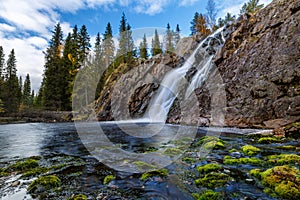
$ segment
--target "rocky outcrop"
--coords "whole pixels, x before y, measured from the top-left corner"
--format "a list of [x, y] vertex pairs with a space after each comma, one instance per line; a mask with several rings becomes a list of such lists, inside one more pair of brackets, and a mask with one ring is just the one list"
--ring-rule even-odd
[[288, 3], [283, 0], [274, 0], [271, 4], [253, 16], [244, 15], [240, 21], [233, 27], [236, 29], [220, 51], [215, 59], [216, 64], [226, 86], [227, 104], [226, 113], [226, 121], [228, 126], [250, 126], [276, 128], [284, 126], [300, 119], [300, 0], [290, 0]]
[[[159, 86], [159, 84], [166, 73], [170, 70], [183, 64], [184, 58], [175, 54], [160, 54], [148, 60], [139, 60], [135, 65], [130, 67], [123, 65], [119, 66], [106, 81], [106, 85], [102, 91], [100, 97], [96, 102], [97, 119], [101, 121], [122, 120], [142, 117], [147, 108], [151, 98], [155, 93]], [[122, 69], [127, 68], [124, 72]]]

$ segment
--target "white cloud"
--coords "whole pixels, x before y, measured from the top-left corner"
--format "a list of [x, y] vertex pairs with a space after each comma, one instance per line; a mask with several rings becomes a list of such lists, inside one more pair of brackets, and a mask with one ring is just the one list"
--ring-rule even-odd
[[151, 15], [157, 14], [163, 11], [163, 9], [172, 1], [168, 0], [142, 0], [138, 1], [136, 0], [135, 3], [134, 10], [138, 13], [143, 13]]
[[9, 25], [4, 23], [0, 23], [0, 30], [3, 32], [12, 32], [16, 30], [17, 29], [13, 26], [11, 26]]
[[182, 6], [190, 6], [194, 4], [196, 2], [200, 0], [181, 0], [183, 1], [178, 1], [180, 2], [179, 5]]

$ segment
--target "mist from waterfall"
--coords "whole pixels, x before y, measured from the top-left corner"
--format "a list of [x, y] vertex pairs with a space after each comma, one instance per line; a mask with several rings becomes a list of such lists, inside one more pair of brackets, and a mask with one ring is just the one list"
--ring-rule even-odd
[[[147, 119], [152, 122], [159, 122], [163, 123], [167, 120], [167, 116], [176, 98], [180, 98], [186, 99], [190, 97], [196, 88], [198, 88], [204, 83], [208, 76], [214, 65], [213, 58], [216, 52], [225, 42], [223, 34], [224, 28], [222, 27], [202, 41], [197, 47], [192, 54], [181, 67], [174, 69], [167, 73], [163, 79], [157, 92], [155, 97], [150, 101], [148, 108], [144, 116], [144, 119]], [[186, 77], [187, 73], [192, 70], [196, 71], [190, 80], [188, 81]]]

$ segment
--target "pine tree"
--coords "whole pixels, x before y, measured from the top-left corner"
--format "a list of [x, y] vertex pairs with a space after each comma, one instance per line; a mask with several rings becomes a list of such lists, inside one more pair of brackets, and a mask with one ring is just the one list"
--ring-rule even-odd
[[101, 67], [102, 63], [102, 51], [101, 40], [100, 33], [97, 33], [96, 40], [94, 48], [95, 57], [94, 62], [97, 67], [97, 68], [101, 68], [102, 66]]
[[264, 7], [264, 4], [259, 4], [259, 0], [249, 0], [249, 2], [245, 3], [240, 11], [240, 13], [241, 15], [245, 13], [252, 14], [256, 13], [256, 12]]
[[32, 100], [30, 99], [32, 99], [31, 94], [31, 85], [30, 76], [31, 75], [27, 74], [24, 82], [23, 89], [22, 99], [23, 103], [26, 107], [30, 107], [31, 105]]
[[112, 30], [111, 25], [109, 22], [106, 27], [106, 30], [104, 34], [103, 43], [103, 54], [105, 66], [106, 68], [113, 62], [114, 58], [115, 47], [114, 42], [112, 36]]
[[232, 22], [235, 21], [236, 18], [235, 15], [231, 15], [230, 13], [227, 13], [225, 17], [223, 18], [225, 19], [219, 18], [218, 21], [218, 27], [223, 27], [223, 26]]
[[50, 41], [49, 46], [46, 51], [45, 56], [45, 67], [44, 78], [45, 76], [43, 91], [44, 98], [44, 102], [46, 109], [53, 110], [63, 110], [63, 98], [65, 97], [66, 83], [65, 85], [66, 77], [65, 68], [63, 64], [63, 61], [61, 53], [61, 47], [63, 43], [63, 33], [59, 23], [54, 27], [53, 35]]
[[180, 39], [180, 31], [181, 31], [179, 27], [179, 24], [177, 24], [175, 33], [174, 34], [174, 38], [175, 48]]
[[0, 46], [0, 81], [2, 79], [3, 75], [3, 71], [5, 67], [5, 56], [4, 51], [2, 46]]
[[16, 60], [14, 49], [12, 49], [8, 57], [8, 59], [6, 65], [6, 70], [4, 89], [2, 96], [3, 95], [4, 106], [8, 112], [16, 112], [18, 111], [19, 103], [19, 83], [17, 75]]
[[166, 43], [166, 52], [169, 53], [174, 52], [175, 48], [174, 49], [173, 38], [173, 31], [172, 31], [170, 26], [168, 22], [167, 27], [165, 39]]
[[154, 39], [152, 41], [152, 56], [154, 56], [163, 52], [161, 46], [161, 44], [159, 38], [158, 32], [155, 28], [155, 32]]
[[214, 1], [215, 0], [208, 0], [206, 8], [207, 12], [207, 23], [210, 28], [211, 31], [214, 31], [216, 28], [216, 20], [217, 12], [216, 5]]
[[144, 40], [140, 43], [139, 50], [140, 54], [140, 58], [147, 59], [148, 59], [149, 55], [148, 54], [148, 50], [147, 52], [148, 46], [147, 41], [146, 34], [144, 34], [143, 39]]
[[90, 42], [90, 37], [87, 31], [87, 29], [85, 25], [82, 25], [82, 26], [79, 33], [78, 37], [79, 53], [79, 63], [83, 64], [84, 61], [89, 53], [91, 45]]
[[199, 14], [197, 11], [194, 15], [194, 17], [192, 21], [191, 20], [191, 25], [190, 29], [191, 31], [191, 35], [193, 35], [197, 33], [197, 31], [196, 26], [198, 21], [199, 15]]
[[123, 14], [120, 22], [119, 33], [119, 48], [117, 54], [121, 62], [125, 62], [126, 63], [130, 62], [135, 55], [134, 48], [134, 42], [132, 36], [131, 26], [128, 24], [124, 13]]

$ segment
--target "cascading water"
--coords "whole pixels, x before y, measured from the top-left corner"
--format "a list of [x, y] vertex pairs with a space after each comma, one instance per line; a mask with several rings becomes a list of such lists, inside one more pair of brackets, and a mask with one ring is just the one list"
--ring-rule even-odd
[[[184, 97], [184, 98], [188, 98], [196, 88], [200, 87], [207, 78], [214, 64], [212, 61], [216, 51], [225, 43], [225, 39], [223, 35], [224, 28], [220, 28], [215, 32], [202, 41], [197, 47], [192, 54], [184, 64], [180, 67], [170, 71], [164, 78], [159, 88], [155, 97], [151, 100], [147, 111], [145, 114], [144, 118], [148, 119], [152, 122], [165, 122], [167, 118], [169, 111], [178, 95], [184, 90], [186, 91]], [[190, 81], [190, 83], [186, 88], [187, 82], [186, 75], [192, 68], [197, 71]]]

